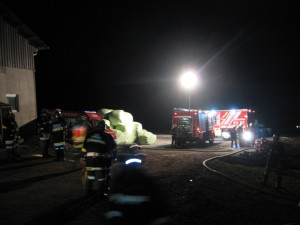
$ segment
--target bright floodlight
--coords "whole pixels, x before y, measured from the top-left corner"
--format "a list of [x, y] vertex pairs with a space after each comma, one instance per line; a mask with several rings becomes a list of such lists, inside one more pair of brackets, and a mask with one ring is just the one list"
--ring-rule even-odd
[[243, 137], [246, 141], [250, 141], [253, 137], [252, 133], [248, 131], [247, 131], [243, 133]]
[[213, 110], [209, 112], [209, 116], [211, 116], [211, 117], [216, 115], [216, 111], [214, 110]]
[[197, 83], [197, 77], [195, 73], [191, 71], [187, 71], [189, 72], [185, 72], [182, 76], [181, 79], [181, 83], [183, 87], [187, 89], [191, 89], [194, 88]]

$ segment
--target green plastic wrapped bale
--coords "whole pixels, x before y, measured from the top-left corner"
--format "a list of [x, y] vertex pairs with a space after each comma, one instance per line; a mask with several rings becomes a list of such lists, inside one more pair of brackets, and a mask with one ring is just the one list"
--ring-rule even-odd
[[111, 125], [109, 120], [105, 119], [103, 119], [107, 127], [108, 125], [109, 129]]
[[113, 125], [112, 128], [115, 129], [119, 130], [123, 132], [127, 131], [126, 130], [126, 126], [124, 125]]
[[133, 122], [133, 117], [130, 113], [126, 112], [123, 110], [114, 110], [109, 113], [109, 119], [112, 125], [118, 125], [120, 124], [125, 125]]
[[143, 145], [151, 145], [156, 143], [156, 139], [157, 137], [153, 133], [146, 131], [148, 130], [143, 129], [143, 130], [139, 132], [138, 137], [138, 144]]
[[137, 134], [141, 132], [143, 128], [142, 129], [142, 124], [138, 122], [133, 122], [134, 124], [134, 130], [135, 130]]
[[134, 122], [124, 125], [116, 125], [113, 127], [117, 130], [118, 130], [122, 131], [124, 135], [126, 138], [126, 143], [129, 144], [133, 144], [134, 142], [137, 138], [137, 134], [135, 126], [136, 126]]
[[117, 143], [118, 145], [122, 145], [126, 144], [127, 138], [124, 132], [121, 131], [116, 129], [112, 129], [115, 133], [117, 137]]
[[98, 114], [104, 119], [108, 119], [109, 115], [110, 112], [114, 110], [113, 109], [109, 109], [104, 108], [100, 109], [97, 111], [97, 115]]
[[112, 130], [116, 133], [117, 139], [117, 144], [120, 145], [130, 145], [134, 143], [134, 140], [133, 139], [128, 133], [120, 131], [121, 130], [114, 129]]
[[128, 140], [130, 143], [131, 144], [135, 143], [136, 139], [137, 141], [138, 134], [138, 130], [142, 130], [142, 125], [140, 123], [136, 122], [132, 122], [132, 123], [127, 125], [128, 127], [132, 127], [132, 132], [129, 134], [128, 132], [129, 136]]
[[123, 110], [119, 110], [105, 109], [106, 108], [96, 111], [104, 120], [107, 125], [116, 133], [117, 139], [117, 144], [122, 145], [131, 145], [137, 142], [140, 144], [146, 145], [155, 144], [156, 142], [156, 135], [143, 129], [142, 124], [138, 122], [133, 122], [133, 116], [129, 113]]

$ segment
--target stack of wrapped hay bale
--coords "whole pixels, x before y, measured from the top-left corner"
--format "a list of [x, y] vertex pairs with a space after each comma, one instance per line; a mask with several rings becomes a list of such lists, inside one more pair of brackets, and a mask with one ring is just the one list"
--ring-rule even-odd
[[105, 120], [105, 121], [108, 126], [116, 133], [117, 137], [117, 144], [131, 144], [136, 143], [140, 145], [150, 145], [156, 143], [156, 135], [144, 129], [143, 128], [141, 123], [133, 121], [133, 116], [129, 113], [122, 110], [105, 109], [101, 109], [96, 112]]

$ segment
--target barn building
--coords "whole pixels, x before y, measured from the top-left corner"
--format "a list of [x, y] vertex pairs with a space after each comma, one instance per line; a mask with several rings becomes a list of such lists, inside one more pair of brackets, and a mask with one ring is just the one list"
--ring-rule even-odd
[[32, 127], [32, 123], [36, 120], [37, 116], [36, 85], [35, 87], [35, 57], [40, 50], [48, 49], [48, 46], [6, 6], [0, 2], [0, 102], [6, 103], [12, 105], [16, 120], [20, 128], [20, 131], [25, 129], [24, 134], [28, 133], [24, 127]]

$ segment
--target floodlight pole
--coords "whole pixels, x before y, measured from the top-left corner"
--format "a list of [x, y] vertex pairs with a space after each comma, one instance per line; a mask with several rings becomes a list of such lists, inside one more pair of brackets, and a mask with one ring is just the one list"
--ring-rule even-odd
[[188, 93], [189, 101], [189, 113], [190, 111], [190, 92]]

